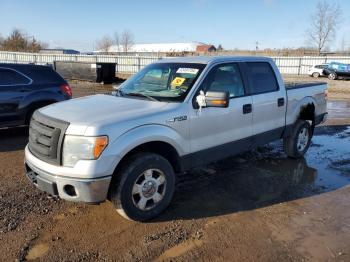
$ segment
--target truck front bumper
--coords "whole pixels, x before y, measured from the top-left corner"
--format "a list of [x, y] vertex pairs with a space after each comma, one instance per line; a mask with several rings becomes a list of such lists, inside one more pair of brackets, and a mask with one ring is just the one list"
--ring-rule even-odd
[[48, 193], [54, 196], [58, 196], [63, 199], [71, 201], [91, 203], [98, 203], [102, 202], [106, 200], [110, 183], [112, 176], [110, 176], [99, 178], [76, 178], [61, 176], [57, 174], [51, 174], [37, 167], [26, 159], [25, 161], [26, 175], [29, 180], [39, 189]]

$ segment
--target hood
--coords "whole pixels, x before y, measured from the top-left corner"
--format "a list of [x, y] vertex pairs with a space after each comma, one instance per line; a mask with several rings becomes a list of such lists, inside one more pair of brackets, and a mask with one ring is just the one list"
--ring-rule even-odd
[[168, 103], [122, 97], [118, 97], [110, 95], [95, 95], [69, 100], [62, 102], [56, 103], [40, 109], [40, 112], [50, 117], [66, 121], [77, 127], [78, 126], [87, 128], [89, 126], [93, 125], [102, 126], [107, 124], [131, 120], [149, 115], [160, 111], [160, 110], [168, 105]]

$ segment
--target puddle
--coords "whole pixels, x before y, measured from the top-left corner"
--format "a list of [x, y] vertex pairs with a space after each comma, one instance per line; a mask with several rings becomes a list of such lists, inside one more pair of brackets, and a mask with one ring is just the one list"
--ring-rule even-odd
[[183, 242], [165, 251], [162, 255], [158, 257], [155, 261], [158, 262], [166, 260], [170, 260], [174, 258], [178, 257], [195, 248], [197, 248], [203, 245], [203, 241], [201, 240], [194, 239], [190, 239], [188, 240]]
[[[350, 170], [349, 166], [350, 158], [350, 128], [348, 127], [336, 134], [316, 135], [313, 138], [313, 143], [322, 145], [322, 147], [315, 147], [311, 146], [305, 157], [308, 161], [308, 165], [316, 168], [318, 172], [318, 177], [315, 183], [315, 187], [324, 187], [328, 190], [334, 190], [344, 186], [350, 184]], [[329, 126], [327, 130], [331, 129]]]
[[344, 119], [349, 119], [350, 113], [350, 101], [342, 100], [334, 100], [332, 101], [328, 101], [327, 104], [327, 110], [329, 114], [329, 118]]
[[[295, 160], [287, 157], [284, 153], [281, 141], [275, 142], [250, 152], [212, 164], [205, 168], [195, 170], [183, 175], [178, 178], [178, 188], [172, 205], [168, 214], [170, 218], [185, 219], [223, 215], [241, 211], [254, 209], [266, 206], [311, 196], [340, 188], [350, 184], [350, 128], [346, 126], [323, 126], [316, 129], [312, 144], [304, 158]], [[166, 215], [163, 219], [169, 219]]]
[[49, 248], [48, 244], [43, 243], [39, 243], [31, 248], [28, 253], [26, 257], [24, 258], [27, 260], [33, 260], [41, 258], [42, 256], [46, 254], [49, 249]]

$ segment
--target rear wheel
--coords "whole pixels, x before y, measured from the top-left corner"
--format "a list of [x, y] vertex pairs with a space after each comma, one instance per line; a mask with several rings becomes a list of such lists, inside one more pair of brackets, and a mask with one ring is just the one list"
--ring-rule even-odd
[[111, 185], [110, 194], [110, 200], [115, 206], [119, 214], [128, 219], [138, 221], [143, 221], [148, 220], [157, 216], [168, 206], [172, 199], [175, 187], [175, 175], [172, 166], [166, 159], [159, 155], [151, 153], [140, 153], [132, 157], [124, 163], [119, 172], [115, 174]]
[[332, 80], [336, 80], [337, 78], [337, 74], [333, 72], [334, 73], [330, 73], [328, 76], [329, 79]]
[[290, 157], [295, 158], [299, 158], [303, 156], [306, 152], [310, 146], [311, 140], [313, 134], [312, 129], [312, 127], [308, 121], [304, 120], [297, 120], [290, 135], [288, 137], [284, 138], [284, 149], [286, 154]]
[[320, 75], [321, 74], [317, 72], [313, 72], [315, 73], [312, 73], [312, 75], [314, 78], [318, 78]]

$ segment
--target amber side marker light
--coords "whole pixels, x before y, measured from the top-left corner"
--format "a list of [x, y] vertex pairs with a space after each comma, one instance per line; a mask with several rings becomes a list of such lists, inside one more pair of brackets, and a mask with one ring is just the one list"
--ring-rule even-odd
[[226, 101], [224, 100], [214, 100], [210, 101], [213, 105], [226, 105]]
[[97, 137], [96, 140], [94, 150], [94, 158], [97, 159], [101, 154], [108, 144], [108, 137], [106, 136], [100, 136], [102, 137]]

